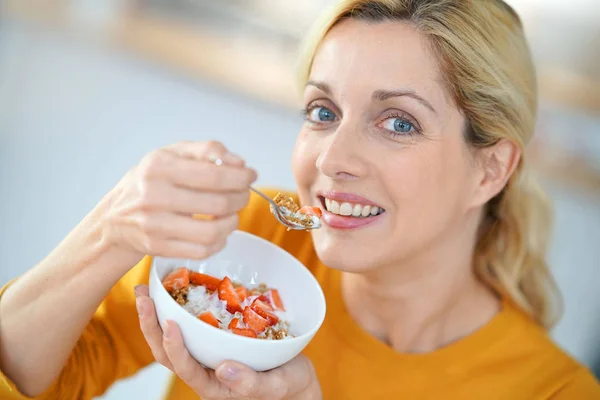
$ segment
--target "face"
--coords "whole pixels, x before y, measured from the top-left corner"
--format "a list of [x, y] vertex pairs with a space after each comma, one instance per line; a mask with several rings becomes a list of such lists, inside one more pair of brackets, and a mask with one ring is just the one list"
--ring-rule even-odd
[[464, 219], [472, 210], [472, 195], [477, 185], [476, 162], [463, 136], [465, 119], [444, 87], [437, 62], [420, 33], [407, 24], [400, 22], [369, 23], [347, 19], [329, 32], [318, 50], [304, 95], [306, 118], [294, 151], [293, 168], [301, 204], [321, 207], [324, 211], [324, 228], [312, 232], [317, 254], [327, 266], [347, 271], [360, 272], [404, 262], [431, 250], [463, 228]]

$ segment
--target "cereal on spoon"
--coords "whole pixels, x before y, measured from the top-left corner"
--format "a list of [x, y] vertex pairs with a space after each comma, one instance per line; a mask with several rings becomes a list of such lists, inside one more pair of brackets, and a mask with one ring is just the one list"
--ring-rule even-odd
[[292, 198], [281, 193], [278, 193], [273, 200], [284, 212], [284, 218], [293, 223], [301, 225], [308, 230], [320, 228], [321, 226], [321, 222], [322, 210], [317, 207], [305, 206], [301, 208], [296, 204]]

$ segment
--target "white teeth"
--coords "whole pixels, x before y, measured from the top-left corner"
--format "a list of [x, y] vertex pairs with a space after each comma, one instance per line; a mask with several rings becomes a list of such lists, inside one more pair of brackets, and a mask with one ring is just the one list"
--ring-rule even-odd
[[349, 203], [343, 203], [340, 207], [339, 213], [344, 216], [348, 216], [352, 215], [353, 209], [352, 205]]
[[331, 200], [331, 201], [328, 212], [329, 211], [333, 213], [338, 214], [340, 213], [340, 207], [339, 203], [334, 200]]
[[369, 205], [365, 205], [367, 206], [363, 206], [361, 213], [362, 216], [365, 217], [369, 216], [371, 212], [371, 206]]
[[384, 210], [376, 206], [356, 204], [345, 202], [340, 204], [337, 201], [326, 198], [324, 198], [325, 207], [329, 212], [340, 215], [344, 216], [363, 217], [375, 216], [385, 211]]

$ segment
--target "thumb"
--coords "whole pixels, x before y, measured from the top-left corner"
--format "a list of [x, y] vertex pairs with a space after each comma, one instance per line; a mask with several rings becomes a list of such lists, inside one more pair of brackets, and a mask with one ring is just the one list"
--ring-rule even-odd
[[314, 374], [314, 370], [309, 360], [303, 356], [299, 356], [281, 367], [265, 372], [256, 372], [250, 368], [237, 362], [229, 361], [223, 363], [216, 369], [216, 375], [218, 379], [230, 388], [235, 395], [262, 399], [282, 399], [300, 392], [306, 389], [311, 384], [311, 378]]

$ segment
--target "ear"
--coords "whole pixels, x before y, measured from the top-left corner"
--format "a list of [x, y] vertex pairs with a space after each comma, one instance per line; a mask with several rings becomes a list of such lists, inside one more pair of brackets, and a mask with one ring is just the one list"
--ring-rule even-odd
[[519, 163], [521, 155], [521, 149], [513, 142], [502, 138], [499, 142], [492, 146], [484, 148], [479, 150], [479, 162], [481, 170], [480, 178], [477, 189], [477, 204], [483, 205], [500, 193], [506, 185]]

